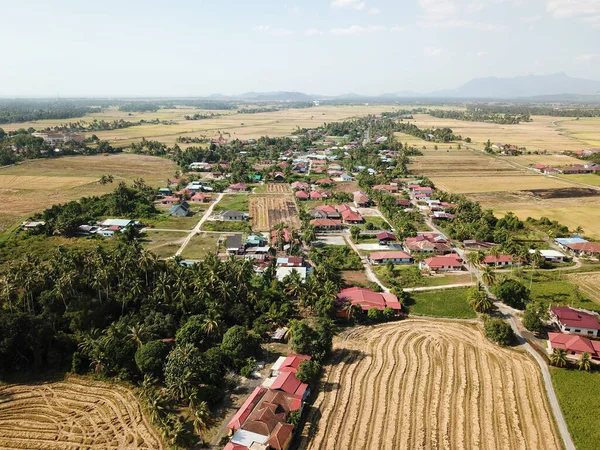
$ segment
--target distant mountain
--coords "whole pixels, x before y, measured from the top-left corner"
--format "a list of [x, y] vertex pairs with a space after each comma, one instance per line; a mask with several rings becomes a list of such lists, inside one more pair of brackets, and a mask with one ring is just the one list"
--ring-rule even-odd
[[428, 94], [427, 97], [456, 98], [495, 98], [514, 99], [526, 97], [574, 95], [597, 95], [600, 91], [600, 81], [589, 80], [570, 77], [563, 72], [549, 75], [532, 75], [507, 78], [490, 77], [473, 79], [457, 89], [439, 91]]
[[238, 99], [260, 101], [311, 101], [316, 97], [304, 93], [298, 92], [293, 92], [280, 91], [276, 92], [250, 92], [235, 96]]

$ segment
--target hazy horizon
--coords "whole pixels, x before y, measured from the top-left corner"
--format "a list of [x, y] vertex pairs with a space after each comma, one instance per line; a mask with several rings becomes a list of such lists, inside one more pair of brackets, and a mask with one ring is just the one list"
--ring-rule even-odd
[[370, 95], [401, 91], [428, 92], [458, 87], [474, 78], [493, 76], [507, 77], [564, 72], [573, 77], [600, 80], [600, 0], [529, 0], [410, 0], [404, 4], [387, 0], [298, 0], [285, 3], [265, 0], [245, 2], [226, 0], [220, 2], [183, 0], [164, 6], [155, 1], [131, 1], [124, 4], [111, 0], [96, 5], [66, 0], [49, 3], [33, 0], [24, 4], [4, 5], [0, 38], [5, 44], [0, 82], [0, 98], [16, 98], [204, 97], [213, 94], [235, 95], [247, 92], [293, 91], [332, 96], [351, 93]]

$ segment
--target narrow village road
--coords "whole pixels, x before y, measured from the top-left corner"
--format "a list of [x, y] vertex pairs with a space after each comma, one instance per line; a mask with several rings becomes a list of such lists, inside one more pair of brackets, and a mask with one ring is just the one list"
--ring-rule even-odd
[[180, 256], [185, 248], [189, 243], [193, 237], [199, 232], [202, 225], [212, 214], [213, 209], [219, 202], [223, 197], [224, 193], [220, 193], [217, 198], [204, 213], [202, 217], [199, 221], [197, 225], [191, 231], [175, 254], [175, 256]]
[[359, 256], [363, 265], [368, 279], [376, 283], [381, 287], [384, 292], [390, 292], [390, 290], [382, 284], [373, 271], [368, 261], [367, 257], [361, 256], [359, 250], [355, 244], [352, 240], [350, 236], [344, 235], [344, 238], [348, 244]]

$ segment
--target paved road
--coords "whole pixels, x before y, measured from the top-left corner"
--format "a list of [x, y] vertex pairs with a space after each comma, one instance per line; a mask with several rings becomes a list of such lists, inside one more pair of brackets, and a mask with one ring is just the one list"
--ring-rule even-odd
[[220, 193], [217, 197], [216, 201], [212, 203], [208, 209], [207, 209], [198, 223], [191, 231], [185, 239], [180, 247], [175, 254], [175, 256], [179, 256], [195, 235], [199, 232], [202, 225], [207, 219], [207, 218], [211, 216], [213, 210], [216, 204], [222, 199], [224, 194]]

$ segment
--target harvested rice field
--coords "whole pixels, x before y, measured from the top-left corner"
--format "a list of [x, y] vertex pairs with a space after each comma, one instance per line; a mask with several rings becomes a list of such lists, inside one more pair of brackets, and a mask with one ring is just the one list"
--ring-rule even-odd
[[435, 449], [561, 449], [562, 444], [555, 428], [538, 367], [528, 355], [512, 349], [501, 348], [488, 341], [476, 325], [441, 321], [411, 319], [373, 327], [360, 327], [349, 330], [334, 342], [333, 362], [325, 368], [318, 396], [310, 413], [299, 447], [303, 449]]
[[142, 412], [140, 405], [131, 392], [118, 386], [69, 377], [68, 381], [30, 385], [10, 385], [0, 387], [0, 449], [56, 450], [107, 449], [160, 449], [165, 448], [160, 439]]
[[271, 195], [267, 194], [263, 195], [249, 195], [249, 205], [251, 221], [253, 230], [262, 231], [268, 231], [274, 228], [282, 222], [286, 227], [296, 228], [300, 228], [300, 221], [296, 204], [293, 197], [289, 194], [285, 195]]

